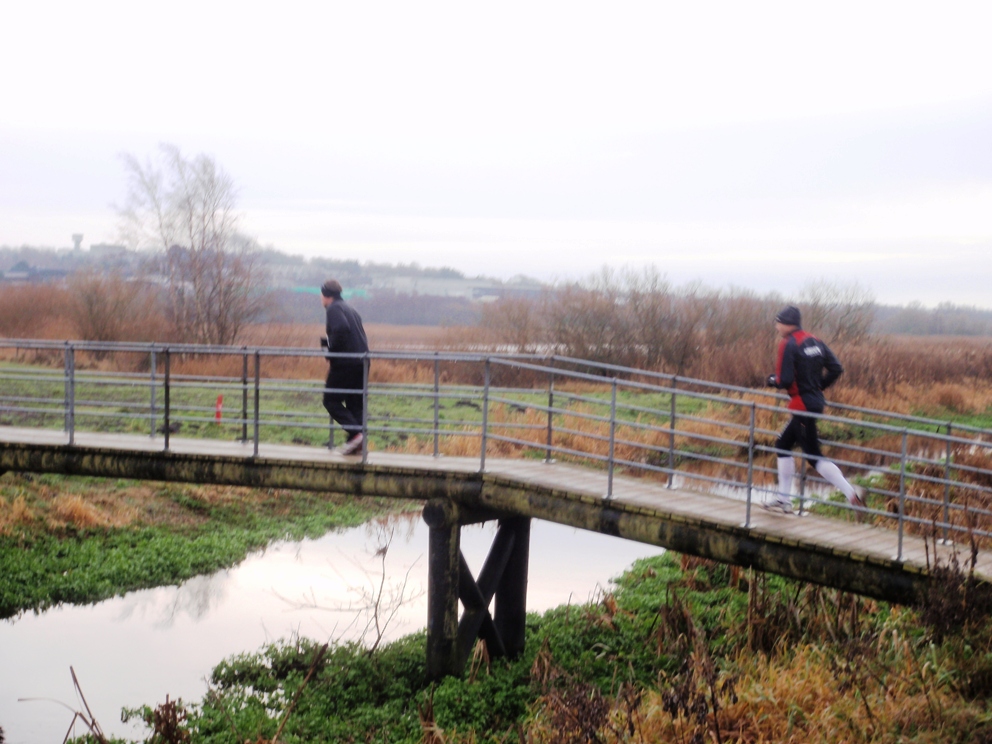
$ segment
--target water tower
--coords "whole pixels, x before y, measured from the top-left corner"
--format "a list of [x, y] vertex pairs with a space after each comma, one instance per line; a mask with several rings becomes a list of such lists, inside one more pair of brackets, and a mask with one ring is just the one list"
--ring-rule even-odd
[[83, 238], [83, 234], [73, 234], [72, 239], [74, 246], [74, 251], [80, 251], [81, 245]]

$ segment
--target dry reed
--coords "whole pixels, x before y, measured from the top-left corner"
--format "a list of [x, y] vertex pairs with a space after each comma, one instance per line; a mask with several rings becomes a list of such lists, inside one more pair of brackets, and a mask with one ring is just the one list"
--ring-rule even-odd
[[0, 497], [0, 535], [8, 534], [17, 526], [27, 525], [31, 523], [35, 520], [35, 515], [23, 495], [17, 495], [11, 504], [4, 497]]
[[65, 495], [57, 497], [52, 501], [49, 512], [49, 521], [51, 526], [56, 527], [70, 526], [81, 529], [109, 526], [110, 521], [109, 517], [93, 504], [88, 502], [78, 495]]

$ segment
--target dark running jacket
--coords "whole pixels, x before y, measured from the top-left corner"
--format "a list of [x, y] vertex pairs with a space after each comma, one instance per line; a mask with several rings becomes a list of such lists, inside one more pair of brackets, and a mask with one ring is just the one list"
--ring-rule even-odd
[[826, 344], [801, 329], [797, 329], [787, 337], [781, 340], [778, 349], [775, 377], [776, 387], [784, 389], [790, 394], [789, 410], [823, 413], [825, 403], [823, 390], [831, 386], [843, 372], [843, 367]]
[[[336, 300], [326, 307], [326, 330], [329, 352], [346, 353], [363, 353], [368, 351], [368, 344], [366, 334], [359, 314], [342, 300]], [[332, 360], [338, 367], [363, 364], [361, 358], [341, 358]]]

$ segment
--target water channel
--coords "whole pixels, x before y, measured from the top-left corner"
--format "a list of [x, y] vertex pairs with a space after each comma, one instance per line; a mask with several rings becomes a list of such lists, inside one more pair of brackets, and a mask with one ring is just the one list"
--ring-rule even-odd
[[[376, 630], [367, 628], [371, 615], [363, 609], [385, 569], [386, 585], [383, 595], [397, 610], [382, 634], [386, 640], [401, 637], [425, 626], [428, 530], [419, 516], [408, 516], [328, 534], [317, 540], [275, 544], [233, 568], [190, 580], [181, 586], [139, 591], [93, 605], [60, 607], [0, 623], [0, 725], [5, 731], [7, 744], [61, 743], [74, 714], [54, 700], [80, 711], [69, 670], [74, 669], [91, 710], [106, 734], [140, 740], [147, 732], [141, 724], [121, 724], [120, 707], [163, 703], [166, 696], [195, 702], [203, 696], [210, 671], [221, 659], [297, 634], [318, 640], [375, 639]], [[537, 613], [566, 602], [581, 603], [593, 597], [637, 558], [662, 553], [660, 548], [535, 520], [532, 527], [527, 609]], [[495, 532], [494, 524], [463, 528], [462, 549], [474, 574], [481, 568]], [[19, 698], [44, 698], [48, 700], [19, 702]], [[375, 552], [388, 544], [384, 558]], [[77, 723], [76, 735], [86, 731]]]

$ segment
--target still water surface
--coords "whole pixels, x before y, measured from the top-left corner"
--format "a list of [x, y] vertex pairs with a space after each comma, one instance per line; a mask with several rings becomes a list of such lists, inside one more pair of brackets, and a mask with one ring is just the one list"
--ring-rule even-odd
[[[428, 530], [420, 518], [400, 518], [333, 533], [316, 540], [276, 544], [231, 569], [190, 580], [181, 586], [139, 591], [94, 605], [62, 607], [0, 623], [0, 724], [5, 730], [7, 744], [62, 742], [73, 713], [53, 702], [18, 702], [18, 698], [51, 698], [80, 711], [68, 668], [74, 668], [89, 706], [105, 733], [139, 740], [147, 731], [139, 724], [121, 724], [120, 707], [162, 703], [166, 696], [197, 702], [206, 690], [206, 679], [216, 663], [233, 654], [255, 651], [267, 643], [296, 634], [318, 640], [374, 638], [376, 632], [366, 630], [370, 616], [362, 608], [382, 575], [383, 558], [375, 552], [388, 542], [385, 558], [386, 597], [404, 597], [383, 635], [388, 641], [415, 631], [425, 626]], [[537, 612], [568, 602], [579, 603], [588, 600], [639, 557], [662, 553], [660, 548], [534, 520], [532, 524], [527, 610]], [[474, 575], [480, 570], [496, 530], [494, 524], [462, 529], [462, 549]]]

